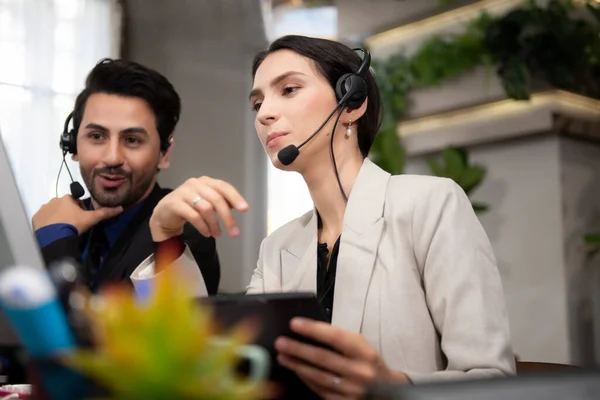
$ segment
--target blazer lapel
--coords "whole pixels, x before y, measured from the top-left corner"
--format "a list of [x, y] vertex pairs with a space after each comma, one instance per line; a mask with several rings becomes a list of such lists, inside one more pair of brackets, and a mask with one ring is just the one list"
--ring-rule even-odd
[[[344, 226], [341, 239], [337, 266], [332, 324], [346, 330], [358, 333], [361, 329], [366, 299], [376, 259], [378, 246], [385, 226], [383, 216], [387, 186], [391, 174], [382, 170], [366, 158], [349, 197], [344, 220]], [[316, 246], [314, 252], [316, 258]]]
[[289, 247], [281, 250], [281, 273], [282, 291], [286, 292], [291, 291], [316, 293], [317, 255], [317, 218], [316, 209], [307, 216], [307, 221], [295, 240], [291, 243]]

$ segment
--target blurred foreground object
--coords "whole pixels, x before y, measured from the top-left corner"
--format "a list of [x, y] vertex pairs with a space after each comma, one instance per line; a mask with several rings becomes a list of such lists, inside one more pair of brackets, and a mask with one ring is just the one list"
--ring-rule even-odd
[[[148, 400], [173, 398], [190, 399], [257, 399], [267, 397], [267, 385], [263, 382], [269, 370], [269, 360], [267, 352], [259, 347], [246, 345], [256, 332], [250, 325], [241, 325], [226, 333], [219, 332], [211, 317], [209, 310], [192, 301], [185, 280], [167, 269], [162, 271], [150, 295], [142, 300], [136, 297], [129, 287], [121, 286], [106, 287], [98, 296], [88, 297], [85, 308], [93, 333], [94, 349], [80, 349], [66, 359], [66, 363], [104, 387], [111, 394], [110, 399], [128, 399], [139, 398]], [[249, 376], [239, 376], [236, 370], [241, 358], [249, 359], [251, 365]]]

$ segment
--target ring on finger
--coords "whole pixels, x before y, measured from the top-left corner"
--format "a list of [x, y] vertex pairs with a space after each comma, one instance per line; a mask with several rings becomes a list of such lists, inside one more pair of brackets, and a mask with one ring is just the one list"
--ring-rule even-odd
[[332, 385], [337, 388], [338, 387], [340, 386], [341, 382], [341, 378], [337, 376], [334, 376], [332, 379]]
[[194, 207], [198, 202], [202, 200], [202, 197], [199, 195], [195, 197], [191, 202], [191, 203]]

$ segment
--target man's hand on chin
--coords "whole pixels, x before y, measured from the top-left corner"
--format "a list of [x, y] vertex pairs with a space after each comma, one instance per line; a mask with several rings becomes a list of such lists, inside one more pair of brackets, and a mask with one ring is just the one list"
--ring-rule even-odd
[[59, 198], [54, 198], [40, 208], [35, 214], [32, 219], [32, 224], [34, 231], [47, 226], [57, 224], [69, 224], [75, 227], [80, 235], [86, 232], [92, 227], [101, 221], [110, 218], [119, 214], [123, 211], [123, 207], [102, 208], [95, 210], [87, 210], [83, 209], [80, 202], [74, 199], [69, 194]]

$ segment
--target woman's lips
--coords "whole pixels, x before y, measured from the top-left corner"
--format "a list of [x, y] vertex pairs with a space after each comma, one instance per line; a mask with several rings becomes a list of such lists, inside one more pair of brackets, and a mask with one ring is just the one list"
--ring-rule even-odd
[[267, 147], [273, 147], [277, 145], [281, 140], [283, 137], [287, 135], [287, 133], [274, 133], [270, 135], [269, 135], [266, 143]]

